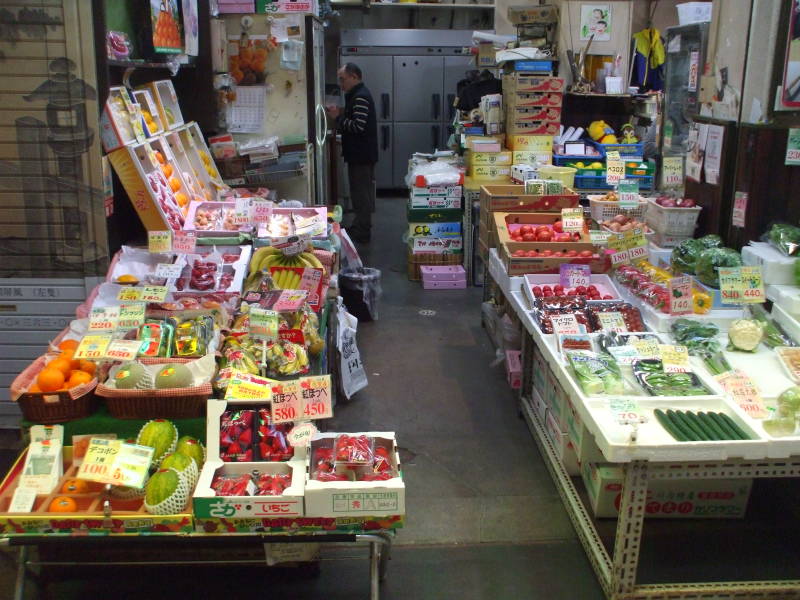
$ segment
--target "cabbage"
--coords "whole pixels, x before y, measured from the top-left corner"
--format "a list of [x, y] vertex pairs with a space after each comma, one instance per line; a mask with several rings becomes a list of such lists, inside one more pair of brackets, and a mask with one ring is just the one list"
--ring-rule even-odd
[[722, 238], [718, 235], [714, 234], [708, 234], [696, 240], [702, 247], [706, 249], [713, 248], [718, 248], [723, 247], [723, 242]]
[[699, 241], [695, 239], [689, 239], [682, 242], [671, 251], [671, 265], [675, 271], [685, 273], [693, 274], [695, 269], [695, 262], [703, 248]]
[[737, 267], [742, 266], [742, 262], [740, 254], [734, 250], [729, 248], [710, 248], [702, 251], [696, 260], [694, 271], [697, 277], [702, 283], [715, 288], [719, 288], [719, 281], [717, 269], [721, 267]]

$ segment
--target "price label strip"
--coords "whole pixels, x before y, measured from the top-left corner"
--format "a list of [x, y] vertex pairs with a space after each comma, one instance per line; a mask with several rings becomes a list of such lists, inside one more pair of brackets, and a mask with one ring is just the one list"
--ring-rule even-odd
[[170, 231], [148, 231], [148, 251], [151, 253], [169, 253], [172, 249], [172, 235]]
[[625, 173], [624, 164], [618, 151], [611, 151], [607, 153], [606, 162], [607, 171], [606, 172], [606, 182], [610, 185], [614, 185], [618, 184], [620, 180], [624, 178]]
[[77, 474], [77, 478], [107, 484], [130, 487], [139, 489], [143, 487], [153, 456], [154, 448], [133, 444], [129, 444], [117, 439], [92, 438]]
[[584, 217], [582, 208], [564, 208], [561, 212], [562, 228], [564, 232], [582, 232], [584, 228]]
[[108, 347], [112, 338], [110, 334], [94, 334], [85, 336], [81, 341], [75, 351], [74, 359], [100, 360], [104, 358]]
[[118, 330], [127, 330], [137, 328], [144, 323], [146, 306], [144, 303], [121, 304], [119, 307], [119, 314], [117, 324]]
[[666, 373], [681, 373], [690, 372], [689, 357], [688, 350], [685, 346], [675, 345], [669, 345], [659, 344], [659, 350], [661, 357], [663, 369]]
[[93, 308], [90, 313], [88, 330], [92, 332], [112, 332], [117, 329], [120, 315], [120, 306], [111, 306], [109, 307], [103, 307]]

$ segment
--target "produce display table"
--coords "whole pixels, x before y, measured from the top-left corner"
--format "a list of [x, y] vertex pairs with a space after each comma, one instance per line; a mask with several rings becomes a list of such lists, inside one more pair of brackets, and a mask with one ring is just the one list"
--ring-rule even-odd
[[[509, 277], [493, 248], [489, 256], [488, 271], [525, 328], [522, 345], [522, 384], [520, 390], [520, 411], [528, 425], [560, 493], [564, 504], [605, 593], [610, 600], [635, 600], [653, 598], [800, 598], [800, 580], [663, 584], [637, 584], [636, 579], [649, 482], [658, 480], [776, 478], [800, 477], [800, 447], [797, 440], [768, 440], [761, 436], [749, 441], [648, 444], [638, 438], [636, 427], [627, 427], [624, 438], [620, 438], [620, 425], [607, 418], [583, 396], [572, 377], [566, 371], [550, 336], [544, 335], [533, 320], [521, 289], [523, 277]], [[537, 404], [541, 402], [533, 386], [535, 352], [539, 352], [563, 387], [588, 434], [594, 438], [606, 461], [621, 464], [624, 473], [613, 554], [607, 551], [570, 475], [547, 431]]]

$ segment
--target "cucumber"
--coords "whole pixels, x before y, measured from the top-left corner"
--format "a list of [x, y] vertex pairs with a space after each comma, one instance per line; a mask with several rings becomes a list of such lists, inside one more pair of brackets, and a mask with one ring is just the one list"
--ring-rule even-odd
[[745, 440], [751, 439], [729, 416], [724, 413], [719, 413], [723, 420], [725, 420], [737, 435], [740, 439]]
[[677, 416], [676, 412], [670, 409], [666, 411], [667, 415], [674, 427], [678, 429], [683, 434], [687, 441], [699, 441], [699, 439], [693, 431]]
[[663, 411], [657, 408], [654, 412], [655, 417], [664, 429], [675, 439], [681, 442], [688, 441], [688, 438], [676, 427], [674, 425]]
[[726, 440], [730, 439], [728, 433], [727, 435], [724, 431], [710, 415], [702, 411], [697, 413], [698, 418], [702, 421], [705, 426], [707, 430], [711, 430], [716, 434], [717, 439], [722, 440]]
[[687, 411], [686, 414], [689, 418], [695, 422], [712, 441], [717, 441], [725, 439], [719, 436], [714, 429], [709, 426], [705, 421], [705, 420], [701, 418], [699, 414], [691, 411]]
[[721, 416], [721, 413], [709, 412], [708, 414], [710, 418], [714, 420], [715, 422], [726, 435], [726, 439], [731, 440], [735, 440], [740, 439], [738, 435]]
[[709, 436], [704, 432], [702, 428], [697, 425], [690, 417], [688, 417], [684, 411], [676, 411], [676, 416], [680, 419], [685, 423], [687, 428], [691, 430], [695, 435], [695, 439], [702, 441], [710, 441]]

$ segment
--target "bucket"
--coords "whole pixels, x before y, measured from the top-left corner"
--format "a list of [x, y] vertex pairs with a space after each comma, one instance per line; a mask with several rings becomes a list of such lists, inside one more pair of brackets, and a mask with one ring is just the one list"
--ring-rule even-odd
[[378, 299], [381, 294], [381, 270], [361, 267], [357, 269], [343, 269], [339, 274], [340, 293], [347, 310], [361, 322], [377, 320], [378, 316]]
[[544, 179], [559, 180], [565, 188], [573, 189], [574, 185], [574, 180], [577, 169], [570, 167], [547, 165], [543, 165], [538, 168], [539, 178]]

